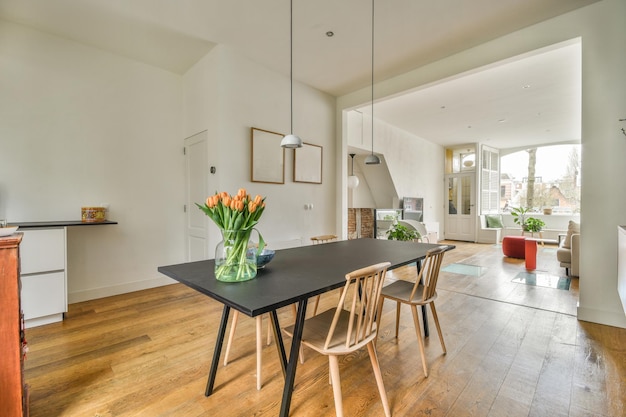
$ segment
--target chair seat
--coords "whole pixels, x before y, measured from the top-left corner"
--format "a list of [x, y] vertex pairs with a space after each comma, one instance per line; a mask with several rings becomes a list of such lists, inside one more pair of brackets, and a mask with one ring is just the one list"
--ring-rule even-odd
[[419, 284], [412, 300], [409, 300], [411, 293], [413, 290], [415, 283], [403, 280], [398, 280], [387, 286], [383, 287], [382, 291], [382, 295], [386, 298], [408, 304], [413, 305], [422, 305], [427, 304], [437, 298], [436, 291], [433, 297], [423, 301], [423, 285]]
[[[345, 346], [346, 336], [348, 330], [350, 311], [342, 310], [330, 343], [328, 349], [323, 349], [329, 332], [329, 328], [335, 313], [335, 309], [330, 309], [308, 319], [306, 319], [302, 336], [302, 344], [311, 348], [322, 354], [332, 355], [343, 354], [358, 350], [364, 346], [376, 337], [375, 332], [368, 338], [348, 348]], [[293, 331], [294, 325], [283, 328], [289, 336], [293, 336]], [[374, 322], [374, 330], [376, 325]]]

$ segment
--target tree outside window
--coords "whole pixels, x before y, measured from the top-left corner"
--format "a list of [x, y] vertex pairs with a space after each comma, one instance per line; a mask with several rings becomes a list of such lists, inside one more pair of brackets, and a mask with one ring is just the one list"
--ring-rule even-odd
[[580, 180], [581, 174], [580, 145], [556, 145], [543, 147], [531, 148], [501, 157], [501, 192], [500, 207], [502, 211], [506, 212], [515, 207], [529, 207], [534, 212], [540, 212], [545, 208], [551, 208], [554, 214], [563, 213], [578, 213], [580, 209]]

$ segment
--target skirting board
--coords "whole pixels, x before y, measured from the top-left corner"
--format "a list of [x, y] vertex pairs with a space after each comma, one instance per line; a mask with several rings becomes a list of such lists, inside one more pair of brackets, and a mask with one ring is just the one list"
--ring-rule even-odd
[[578, 306], [577, 311], [577, 320], [586, 321], [621, 328], [626, 328], [626, 316], [621, 312], [617, 312], [601, 310], [591, 309]]
[[104, 287], [74, 292], [68, 294], [68, 301], [70, 304], [122, 294], [176, 283], [176, 281], [166, 277], [153, 278], [155, 279], [139, 281]]

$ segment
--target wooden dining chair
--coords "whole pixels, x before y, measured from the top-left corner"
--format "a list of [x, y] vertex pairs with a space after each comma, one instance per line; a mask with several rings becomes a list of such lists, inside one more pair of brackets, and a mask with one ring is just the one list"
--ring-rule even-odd
[[[423, 262], [415, 283], [403, 280], [398, 280], [383, 288], [380, 303], [381, 312], [382, 314], [382, 305], [386, 299], [396, 301], [396, 310], [395, 337], [398, 338], [400, 313], [400, 305], [405, 304], [410, 305], [412, 313], [424, 370], [425, 376], [428, 377], [428, 371], [421, 325], [417, 310], [417, 306], [423, 306], [429, 304], [431, 308], [433, 317], [439, 336], [444, 355], [447, 353], [434, 302], [437, 298], [436, 287], [443, 257], [447, 248], [446, 246], [439, 246], [439, 247], [429, 250]], [[380, 326], [380, 320], [381, 314], [377, 318]]]
[[335, 241], [337, 240], [337, 236], [333, 234], [326, 234], [328, 235], [323, 235], [311, 237], [311, 240], [313, 244], [327, 243], [330, 242]]
[[[337, 417], [343, 417], [342, 398], [338, 356], [347, 355], [363, 347], [367, 348], [385, 414], [387, 417], [391, 415], [375, 348], [375, 340], [377, 336], [378, 326], [376, 318], [378, 314], [381, 292], [389, 262], [385, 262], [363, 268], [346, 274], [346, 283], [341, 292], [340, 299], [336, 307], [309, 318], [305, 320], [302, 336], [302, 344], [324, 355], [328, 355], [329, 360], [330, 378], [333, 390], [336, 413]], [[284, 329], [287, 334], [293, 337], [294, 325]], [[346, 361], [346, 364], [358, 364], [358, 361]], [[344, 304], [349, 308], [344, 310]]]
[[[326, 234], [328, 235], [323, 235], [311, 237], [311, 240], [314, 245], [317, 244], [329, 243], [330, 242], [337, 241], [337, 236], [333, 234]], [[316, 315], [321, 297], [319, 294], [315, 299], [315, 302], [313, 311], [313, 315]]]

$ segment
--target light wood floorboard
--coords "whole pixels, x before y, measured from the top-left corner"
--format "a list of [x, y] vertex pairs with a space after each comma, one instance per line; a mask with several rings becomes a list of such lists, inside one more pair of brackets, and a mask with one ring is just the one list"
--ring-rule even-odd
[[[430, 377], [424, 378], [410, 309], [402, 309], [399, 339], [394, 338], [395, 303], [385, 303], [377, 349], [393, 416], [537, 416], [604, 417], [626, 416], [626, 330], [579, 321], [575, 318], [579, 279], [572, 279], [570, 291], [511, 283], [516, 274], [524, 271], [524, 261], [504, 258], [498, 246], [452, 242], [458, 247], [445, 255], [444, 265], [459, 263], [483, 267], [479, 276], [442, 272], [438, 288], [437, 308], [448, 352], [443, 356], [436, 333], [425, 341]], [[214, 394], [208, 398], [203, 395], [222, 309], [221, 304], [179, 284], [173, 285], [71, 305], [64, 322], [26, 330], [30, 349], [25, 365], [25, 378], [31, 389], [30, 408], [31, 417], [240, 416], [275, 416], [279, 412], [283, 381], [274, 344], [263, 348], [263, 388], [256, 391], [255, 320], [241, 316], [230, 360], [227, 367], [219, 366]], [[305, 364], [299, 364], [290, 415], [308, 417], [333, 416], [335, 411], [326, 358], [305, 349]], [[347, 416], [383, 416], [383, 412], [367, 353], [366, 349], [340, 359], [344, 409]], [[555, 259], [555, 246], [539, 248], [537, 272], [565, 276]], [[413, 265], [390, 272], [388, 280], [409, 279], [416, 273]], [[338, 301], [335, 293], [322, 296], [321, 310], [332, 307]], [[283, 326], [294, 320], [290, 307], [278, 312]]]

